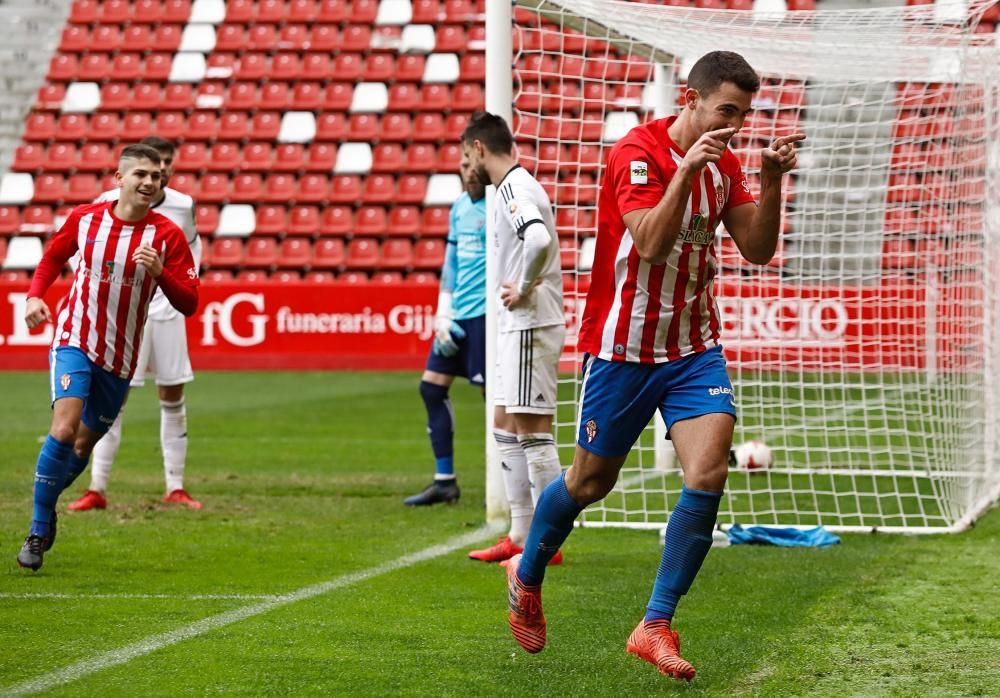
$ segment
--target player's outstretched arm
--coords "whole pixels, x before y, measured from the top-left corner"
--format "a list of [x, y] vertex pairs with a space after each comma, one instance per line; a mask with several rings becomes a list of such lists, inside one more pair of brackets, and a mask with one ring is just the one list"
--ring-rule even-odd
[[724, 218], [725, 225], [744, 258], [755, 264], [767, 264], [774, 256], [780, 231], [782, 176], [797, 166], [797, 151], [796, 144], [806, 138], [805, 134], [798, 133], [779, 138], [761, 151], [761, 191], [759, 204], [755, 206], [748, 204], [731, 209]]
[[28, 293], [25, 321], [29, 328], [33, 329], [42, 323], [52, 321], [51, 311], [43, 299], [44, 294], [58, 277], [68, 261], [78, 249], [75, 227], [79, 220], [79, 214], [74, 210], [48, 245], [32, 277]]

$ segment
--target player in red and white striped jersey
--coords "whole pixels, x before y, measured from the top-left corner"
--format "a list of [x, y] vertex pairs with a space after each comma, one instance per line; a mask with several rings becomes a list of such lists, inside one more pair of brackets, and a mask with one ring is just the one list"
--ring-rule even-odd
[[61, 492], [85, 469], [94, 445], [112, 424], [127, 393], [129, 380], [134, 372], [149, 304], [157, 287], [161, 289], [171, 304], [186, 316], [195, 313], [198, 300], [198, 276], [189, 247], [181, 230], [169, 219], [149, 209], [161, 187], [161, 165], [158, 151], [146, 145], [134, 145], [123, 149], [117, 174], [122, 194], [117, 201], [76, 207], [50, 242], [33, 277], [27, 300], [26, 321], [30, 329], [53, 318], [43, 296], [72, 256], [80, 252], [72, 287], [56, 321], [50, 359], [51, 393], [53, 416], [50, 432], [40, 452], [35, 473], [33, 522], [17, 560], [22, 567], [41, 568], [43, 552], [52, 546], [55, 536], [55, 506]]
[[[538, 590], [550, 555], [565, 541], [580, 510], [610, 493], [630, 449], [657, 409], [663, 417], [684, 472], [684, 488], [671, 513], [663, 555], [645, 616], [626, 643], [627, 651], [651, 663], [666, 675], [691, 680], [696, 669], [680, 656], [678, 639], [670, 625], [677, 602], [688, 590], [709, 549], [728, 469], [728, 455], [737, 413], [720, 341], [721, 320], [712, 290], [716, 270], [715, 231], [722, 222], [747, 261], [764, 265], [773, 257], [779, 237], [782, 176], [797, 165], [796, 145], [805, 135], [782, 136], [761, 151], [761, 201], [755, 205], [739, 163], [727, 143], [743, 125], [761, 81], [740, 55], [718, 50], [704, 56], [691, 68], [681, 114], [637, 126], [611, 149], [601, 184], [596, 252], [579, 346], [588, 354], [580, 406], [578, 443], [572, 467], [542, 493], [516, 576], [521, 589]], [[545, 627], [539, 600], [524, 607], [538, 610], [534, 621], [526, 619], [515, 634], [529, 652], [544, 647]]]

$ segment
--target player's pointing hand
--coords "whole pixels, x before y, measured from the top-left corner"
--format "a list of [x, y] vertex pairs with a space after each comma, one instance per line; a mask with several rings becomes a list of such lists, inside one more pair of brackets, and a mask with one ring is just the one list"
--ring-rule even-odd
[[761, 154], [762, 161], [761, 174], [764, 176], [779, 177], [793, 169], [797, 166], [797, 143], [805, 139], [806, 135], [802, 133], [796, 133], [790, 135], [777, 138], [766, 148], [762, 149]]
[[738, 130], [734, 128], [725, 128], [704, 133], [688, 151], [681, 166], [686, 168], [691, 175], [701, 171], [707, 164], [717, 162], [721, 159], [729, 141]]

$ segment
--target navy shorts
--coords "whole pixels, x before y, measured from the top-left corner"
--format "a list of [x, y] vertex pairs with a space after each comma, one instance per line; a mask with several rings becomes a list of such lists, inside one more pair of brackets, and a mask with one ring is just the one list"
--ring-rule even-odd
[[632, 362], [613, 362], [594, 357], [586, 364], [581, 398], [578, 443], [582, 448], [604, 457], [619, 457], [627, 454], [659, 408], [668, 431], [678, 421], [713, 413], [726, 413], [736, 417], [733, 388], [726, 370], [726, 362], [721, 347], [717, 346], [700, 353], [692, 354], [675, 361], [655, 364], [644, 364]]
[[119, 413], [129, 391], [129, 380], [112, 374], [93, 363], [83, 351], [76, 347], [60, 346], [50, 350], [50, 378], [51, 402], [68, 397], [75, 397], [83, 400], [82, 422], [92, 431], [102, 434], [106, 433]]
[[455, 321], [466, 333], [465, 339], [455, 341], [459, 348], [455, 355], [448, 357], [437, 355], [431, 349], [426, 365], [426, 370], [452, 376], [466, 377], [472, 385], [485, 386], [486, 324], [485, 315]]

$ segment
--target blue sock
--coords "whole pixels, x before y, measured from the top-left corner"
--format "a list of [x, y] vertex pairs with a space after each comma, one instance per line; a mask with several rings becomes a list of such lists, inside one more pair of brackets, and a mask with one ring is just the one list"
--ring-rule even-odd
[[425, 404], [428, 416], [427, 426], [432, 448], [435, 458], [436, 479], [454, 479], [453, 434], [454, 429], [451, 404], [448, 398], [450, 388], [425, 381], [420, 382], [420, 393]]
[[646, 621], [660, 619], [671, 620], [680, 597], [688, 591], [712, 544], [712, 534], [716, 521], [722, 494], [683, 487], [678, 501], [671, 514], [666, 532], [664, 550], [645, 617]]
[[50, 529], [50, 522], [68, 470], [72, 444], [63, 443], [48, 435], [40, 450], [36, 465], [33, 500], [33, 519], [30, 531], [32, 535], [48, 536]]
[[523, 584], [533, 586], [541, 584], [544, 578], [546, 565], [559, 549], [572, 530], [575, 519], [583, 509], [571, 496], [565, 484], [565, 471], [558, 478], [549, 483], [540, 495], [536, 505], [532, 522], [524, 548], [524, 553], [517, 571], [518, 577]]
[[80, 458], [75, 451], [71, 451], [69, 457], [69, 461], [68, 471], [62, 489], [64, 491], [70, 487], [80, 474], [84, 472], [89, 462], [89, 455], [85, 458]]

